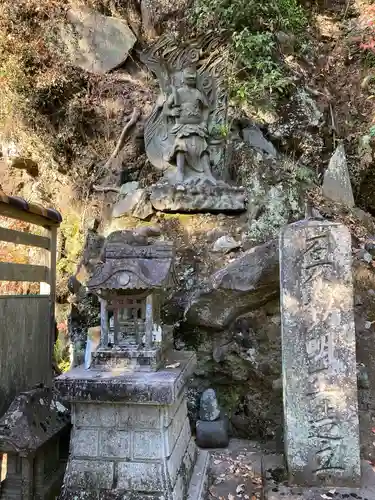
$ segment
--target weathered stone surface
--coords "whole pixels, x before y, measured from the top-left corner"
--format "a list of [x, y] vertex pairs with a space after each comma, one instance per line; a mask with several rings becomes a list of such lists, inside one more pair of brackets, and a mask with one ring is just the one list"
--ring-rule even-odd
[[353, 311], [353, 293], [351, 269], [351, 239], [349, 231], [343, 225], [320, 221], [309, 220], [293, 224], [284, 230], [280, 240], [283, 378], [286, 455], [291, 482], [302, 485], [317, 486], [326, 484], [336, 486], [356, 485], [360, 479], [359, 440], [354, 318]]
[[137, 181], [132, 181], [121, 185], [120, 190], [120, 195], [124, 196], [133, 192], [139, 189], [139, 182]]
[[71, 9], [67, 13], [67, 22], [61, 28], [61, 39], [64, 46], [72, 63], [87, 71], [102, 74], [107, 72], [123, 63], [127, 58], [130, 51], [136, 42], [136, 38], [124, 20], [111, 17], [103, 16], [97, 12], [86, 9], [79, 10]]
[[299, 86], [295, 92], [284, 106], [277, 120], [271, 122], [268, 127], [268, 131], [272, 140], [285, 147], [288, 144], [292, 144], [302, 153], [299, 159], [299, 164], [307, 166], [321, 163], [322, 152], [324, 149], [324, 144], [322, 136], [316, 133], [324, 122], [324, 115], [323, 111], [318, 104], [315, 97], [305, 88]]
[[229, 441], [228, 428], [228, 423], [227, 418], [222, 418], [215, 421], [206, 421], [198, 420], [196, 426], [196, 442], [199, 447], [204, 448], [224, 448], [228, 445]]
[[71, 487], [91, 491], [103, 489], [109, 489], [112, 487], [113, 479], [113, 472], [114, 466], [113, 462], [102, 460], [87, 460], [71, 459], [68, 463], [67, 469], [64, 480], [64, 487], [71, 488]]
[[200, 420], [205, 421], [214, 421], [218, 419], [220, 415], [220, 410], [215, 391], [211, 388], [204, 391], [201, 397], [200, 402], [200, 410], [199, 414], [200, 416]]
[[324, 179], [322, 188], [324, 196], [332, 200], [343, 204], [349, 207], [353, 207], [355, 206], [352, 188], [347, 165], [344, 145], [340, 143], [331, 159], [327, 169], [324, 175]]
[[375, 238], [371, 237], [373, 238], [368, 238], [366, 242], [365, 243], [365, 250], [369, 253], [370, 253], [372, 257], [375, 257]]
[[224, 252], [226, 253], [231, 251], [240, 247], [240, 243], [236, 241], [233, 237], [226, 235], [222, 236], [216, 240], [213, 246], [213, 252]]
[[76, 457], [82, 458], [91, 457], [96, 457], [98, 454], [98, 430], [76, 428], [73, 433], [72, 440], [72, 454]]
[[371, 464], [367, 461], [362, 460], [361, 465], [362, 473], [360, 486], [355, 488], [341, 487], [304, 487], [291, 485], [287, 485], [285, 479], [286, 475], [285, 464], [282, 456], [278, 455], [267, 455], [263, 457], [263, 468], [264, 500], [320, 500], [324, 499], [345, 500], [350, 500], [354, 499], [363, 500], [372, 500], [375, 496], [375, 473]]
[[99, 442], [99, 450], [98, 455], [104, 458], [115, 458], [130, 459], [130, 453], [131, 433], [127, 431], [114, 429], [105, 429], [100, 431]]
[[273, 157], [277, 157], [277, 152], [275, 148], [271, 142], [267, 141], [259, 127], [255, 125], [249, 125], [242, 129], [242, 133], [244, 141], [252, 148], [261, 152], [269, 155]]
[[208, 183], [173, 185], [166, 182], [160, 182], [152, 186], [150, 200], [153, 207], [157, 210], [168, 212], [210, 212], [214, 213], [223, 212], [242, 212], [245, 210], [247, 197], [244, 189], [239, 187], [235, 187], [222, 183], [212, 184]]
[[263, 305], [277, 296], [279, 288], [278, 273], [278, 257], [277, 242], [274, 240], [253, 248], [246, 252], [238, 259], [212, 275], [203, 287], [193, 292], [185, 312], [185, 320], [191, 324], [219, 328], [223, 328], [229, 325], [236, 318]]
[[[189, 482], [196, 459], [196, 447], [191, 435], [184, 396], [181, 397], [177, 411], [175, 409], [176, 404], [163, 406], [135, 404], [135, 405], [103, 403], [99, 405], [88, 403], [79, 405], [81, 411], [91, 416], [80, 421], [88, 423], [89, 427], [75, 427], [72, 435], [70, 460], [65, 479], [62, 498], [87, 498], [80, 495], [105, 495], [103, 498], [119, 499], [135, 499], [162, 498], [163, 494], [172, 499], [184, 500]], [[89, 425], [95, 421], [97, 406], [102, 407], [102, 416], [108, 410], [109, 419], [114, 425], [110, 428], [102, 425], [106, 422], [99, 420], [94, 429]], [[149, 419], [148, 427], [145, 418], [137, 420], [137, 415], [147, 415]], [[119, 477], [114, 488], [114, 477]], [[68, 496], [75, 492], [76, 496]], [[115, 462], [116, 470], [112, 467]]]
[[116, 218], [120, 217], [124, 215], [130, 215], [140, 219], [145, 219], [152, 215], [154, 211], [150, 202], [148, 198], [148, 195], [145, 189], [137, 189], [127, 194], [114, 205], [112, 212], [112, 217]]
[[119, 475], [118, 488], [130, 491], [148, 492], [163, 491], [163, 483], [162, 464], [146, 463], [140, 463], [120, 462], [118, 465]]
[[14, 452], [15, 449], [24, 456], [37, 453], [47, 442], [59, 434], [62, 430], [68, 426], [70, 419], [70, 414], [67, 408], [60, 403], [55, 392], [50, 389], [45, 387], [41, 387], [19, 394], [12, 402], [8, 409], [0, 419], [0, 453]]

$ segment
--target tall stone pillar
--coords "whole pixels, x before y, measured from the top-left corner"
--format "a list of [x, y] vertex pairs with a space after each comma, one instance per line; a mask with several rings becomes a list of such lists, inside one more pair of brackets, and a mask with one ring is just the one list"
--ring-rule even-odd
[[282, 314], [282, 356], [286, 459], [291, 483], [309, 486], [331, 485], [336, 486], [357, 486], [360, 480], [359, 431], [357, 394], [356, 355], [351, 264], [351, 237], [346, 227], [340, 224], [314, 220], [307, 220], [290, 225], [282, 232], [280, 240], [281, 306]]

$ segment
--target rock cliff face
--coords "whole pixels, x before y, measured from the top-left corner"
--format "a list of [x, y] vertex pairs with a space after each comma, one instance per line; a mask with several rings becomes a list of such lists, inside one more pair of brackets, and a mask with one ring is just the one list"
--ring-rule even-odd
[[[196, 349], [199, 363], [189, 392], [191, 419], [196, 418], [196, 404], [204, 388], [215, 387], [221, 405], [229, 413], [233, 435], [270, 438], [280, 435], [282, 404], [279, 379], [281, 372], [281, 346], [278, 273], [278, 236], [281, 226], [304, 217], [306, 200], [311, 214], [342, 221], [350, 227], [353, 237], [358, 361], [369, 367], [373, 364], [374, 268], [371, 253], [364, 248], [366, 240], [375, 233], [372, 170], [373, 148], [371, 75], [361, 82], [359, 75], [365, 71], [362, 58], [352, 56], [353, 33], [360, 33], [365, 13], [350, 11], [349, 27], [336, 18], [335, 10], [313, 12], [306, 48], [297, 53], [292, 37], [278, 32], [277, 52], [288, 67], [293, 87], [272, 107], [239, 99], [244, 87], [231, 88], [234, 99], [228, 109], [228, 124], [220, 132], [231, 145], [227, 150], [228, 168], [219, 165], [214, 174], [225, 181], [244, 188], [248, 201], [246, 212], [237, 215], [213, 214], [161, 214], [151, 205], [149, 186], [161, 178], [146, 158], [143, 135], [145, 123], [158, 96], [157, 82], [138, 57], [159, 35], [184, 32], [193, 35], [189, 2], [182, 0], [174, 3], [157, 0], [118, 2], [86, 0], [82, 10], [72, 12], [70, 2], [48, 1], [41, 9], [39, 1], [6, 2], [0, 11], [0, 25], [9, 40], [2, 46], [7, 53], [6, 67], [1, 66], [0, 77], [3, 87], [0, 112], [0, 187], [10, 194], [18, 194], [32, 201], [54, 205], [64, 213], [59, 242], [58, 323], [63, 324], [71, 307], [68, 323], [70, 338], [82, 350], [88, 328], [99, 324], [99, 305], [74, 279], [67, 285], [70, 274], [84, 285], [98, 261], [104, 237], [112, 231], [158, 223], [164, 235], [176, 244], [178, 286], [164, 302], [164, 321], [174, 326], [175, 347]], [[364, 451], [368, 457], [374, 453], [371, 435], [375, 389], [375, 373], [369, 372], [370, 389], [360, 389]], [[345, 162], [331, 162], [345, 174], [345, 182], [339, 185], [330, 177], [329, 192], [319, 187], [336, 148]], [[221, 38], [223, 50], [229, 46], [228, 38]], [[23, 39], [28, 41], [28, 53], [20, 43]]]

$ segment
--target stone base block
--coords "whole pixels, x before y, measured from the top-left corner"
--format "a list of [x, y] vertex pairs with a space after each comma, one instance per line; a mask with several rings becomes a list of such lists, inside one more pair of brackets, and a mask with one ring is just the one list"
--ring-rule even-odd
[[121, 348], [101, 348], [92, 354], [92, 358], [91, 369], [109, 371], [120, 369], [120, 370], [137, 371], [155, 371], [159, 369], [163, 362], [163, 358], [161, 349], [144, 349], [136, 347], [126, 347]]
[[229, 443], [228, 426], [228, 420], [225, 418], [220, 418], [219, 420], [213, 421], [204, 421], [198, 420], [196, 424], [196, 442], [199, 447], [204, 448], [223, 448], [227, 447]]
[[206, 182], [196, 184], [190, 183], [186, 183], [179, 185], [173, 185], [165, 181], [162, 181], [152, 186], [150, 198], [152, 204], [155, 209], [164, 212], [171, 212], [188, 213], [192, 212], [231, 213], [241, 212], [245, 211], [247, 198], [245, 189], [241, 187], [234, 187], [219, 181], [216, 185]]
[[[77, 378], [79, 373], [83, 376], [82, 369], [74, 369], [69, 375], [61, 377], [57, 385], [71, 402], [73, 430], [71, 434], [70, 455], [64, 479], [64, 484], [60, 500], [185, 500], [196, 461], [197, 451], [188, 420], [186, 399], [183, 391], [191, 360], [191, 355], [180, 359], [178, 368], [153, 372], [113, 375], [106, 372], [86, 370], [86, 378]], [[122, 398], [114, 397], [116, 385], [122, 387]]]

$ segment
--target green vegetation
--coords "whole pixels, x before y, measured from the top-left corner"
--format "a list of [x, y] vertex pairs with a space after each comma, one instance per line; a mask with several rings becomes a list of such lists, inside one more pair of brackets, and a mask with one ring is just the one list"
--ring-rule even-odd
[[[241, 102], [248, 102], [265, 100], [283, 95], [290, 87], [292, 83], [288, 73], [288, 69], [282, 60], [279, 48], [278, 34], [289, 40], [297, 48], [302, 42], [301, 35], [307, 24], [307, 17], [297, 0], [218, 0], [214, 2], [210, 0], [196, 0], [192, 13], [192, 20], [198, 30], [206, 31], [208, 26], [220, 30], [229, 35], [230, 43], [231, 59], [233, 66], [228, 76], [228, 82], [234, 99]], [[297, 34], [299, 38], [297, 43]]]
[[61, 234], [64, 242], [63, 247], [62, 256], [57, 265], [57, 270], [60, 275], [65, 275], [63, 274], [71, 275], [75, 273], [84, 244], [84, 237], [81, 217], [74, 211], [64, 213], [63, 221], [60, 227]]
[[59, 370], [63, 373], [69, 370], [70, 366], [70, 362], [69, 355], [67, 351], [67, 347], [64, 344], [60, 338], [58, 338], [54, 346], [54, 356], [55, 362]]

